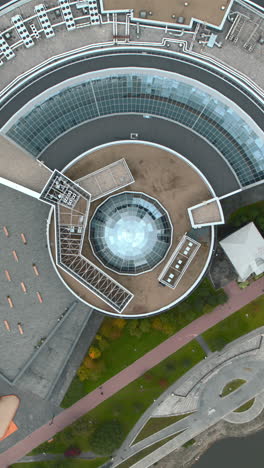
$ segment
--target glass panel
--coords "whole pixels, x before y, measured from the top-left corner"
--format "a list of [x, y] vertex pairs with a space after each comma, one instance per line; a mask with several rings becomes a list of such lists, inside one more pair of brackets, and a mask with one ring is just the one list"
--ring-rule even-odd
[[91, 221], [90, 228], [90, 240], [94, 253], [104, 265], [120, 273], [129, 274], [137, 274], [151, 269], [164, 258], [171, 244], [172, 228], [168, 214], [157, 201], [145, 195], [132, 192], [123, 192], [122, 194], [114, 195], [103, 203], [95, 212]]

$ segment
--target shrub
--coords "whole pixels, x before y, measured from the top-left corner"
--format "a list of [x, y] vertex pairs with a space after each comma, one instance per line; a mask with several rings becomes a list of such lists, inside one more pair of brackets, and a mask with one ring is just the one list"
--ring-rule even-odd
[[97, 454], [108, 455], [112, 453], [116, 449], [120, 446], [123, 438], [123, 429], [119, 421], [115, 420], [111, 420], [103, 423], [94, 431], [90, 440], [90, 444], [93, 451]]
[[160, 317], [155, 317], [151, 322], [152, 328], [158, 330], [160, 330], [160, 332], [163, 328], [163, 324]]
[[122, 318], [116, 318], [114, 319], [113, 320], [113, 325], [118, 328], [122, 330], [125, 326], [126, 324], [126, 320]]
[[101, 356], [101, 352], [100, 349], [93, 345], [89, 348], [89, 357], [92, 359], [97, 359]]
[[214, 297], [213, 295], [207, 298], [207, 300], [208, 304], [212, 306], [214, 306], [218, 305], [218, 299], [216, 295]]
[[77, 375], [79, 379], [81, 382], [87, 380], [88, 380], [91, 375], [91, 369], [89, 369], [83, 365], [81, 365], [77, 372]]
[[83, 362], [83, 366], [87, 368], [88, 369], [92, 369], [96, 368], [96, 362], [94, 362], [92, 358], [88, 355], [89, 356], [86, 356]]
[[81, 454], [81, 452], [80, 448], [76, 447], [72, 447], [68, 448], [64, 453], [64, 456], [67, 457], [75, 457]]
[[100, 334], [107, 338], [111, 340], [114, 340], [120, 337], [122, 332], [122, 330], [115, 325], [115, 321], [116, 319], [109, 318], [105, 318], [103, 322], [100, 329]]
[[[104, 363], [103, 361], [99, 361], [97, 362], [96, 362], [95, 366], [89, 368], [83, 363], [78, 370], [77, 373], [78, 376], [80, 381], [90, 380], [95, 381], [97, 381], [101, 375], [101, 374], [104, 369]], [[87, 362], [87, 358], [85, 358], [86, 363]]]
[[175, 371], [176, 366], [174, 365], [176, 364], [172, 361], [168, 361], [167, 363], [166, 361], [165, 367], [166, 371], [171, 372]]
[[169, 384], [168, 380], [164, 378], [160, 378], [158, 384], [159, 382], [160, 387], [165, 388], [167, 388]]
[[139, 338], [142, 334], [142, 332], [140, 328], [139, 327], [139, 322], [141, 322], [137, 319], [133, 319], [135, 320], [130, 320], [127, 326], [129, 333], [131, 336], [135, 336]]
[[217, 295], [217, 300], [219, 305], [222, 304], [223, 304], [227, 301], [228, 297], [224, 290], [221, 290]]
[[150, 331], [151, 325], [150, 319], [146, 318], [145, 319], [141, 319], [139, 322], [139, 326], [140, 330], [144, 333], [146, 333]]
[[106, 338], [102, 337], [100, 341], [98, 342], [98, 346], [100, 350], [101, 351], [103, 352], [109, 345], [109, 343]]

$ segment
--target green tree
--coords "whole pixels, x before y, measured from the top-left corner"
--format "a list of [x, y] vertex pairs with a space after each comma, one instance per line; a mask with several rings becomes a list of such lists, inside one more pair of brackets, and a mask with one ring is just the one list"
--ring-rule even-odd
[[218, 296], [216, 295], [211, 295], [211, 296], [207, 298], [207, 303], [212, 306], [214, 306], [218, 305], [219, 301], [218, 303]]
[[150, 319], [146, 318], [145, 319], [141, 319], [139, 322], [139, 327], [142, 332], [145, 333], [149, 332], [151, 327]]
[[124, 435], [122, 426], [118, 420], [110, 420], [101, 424], [94, 432], [91, 437], [90, 441], [91, 449], [97, 454], [108, 455], [112, 453], [116, 449], [120, 446]]
[[218, 292], [217, 297], [218, 304], [223, 304], [227, 301], [228, 297], [224, 290], [222, 290]]
[[127, 328], [131, 336], [135, 336], [139, 338], [142, 334], [142, 332], [140, 328], [139, 327], [139, 322], [141, 322], [137, 319], [133, 319], [135, 320], [129, 320], [128, 325], [127, 323]]

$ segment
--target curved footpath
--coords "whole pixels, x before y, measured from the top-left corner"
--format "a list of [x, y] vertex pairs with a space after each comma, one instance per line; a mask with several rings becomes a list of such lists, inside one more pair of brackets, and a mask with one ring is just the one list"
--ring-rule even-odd
[[88, 394], [73, 405], [56, 416], [48, 423], [38, 429], [9, 449], [0, 455], [0, 464], [1, 468], [7, 468], [10, 464], [19, 460], [34, 448], [52, 437], [86, 413], [94, 408], [130, 383], [170, 355], [188, 343], [196, 336], [200, 334], [263, 294], [264, 288], [264, 278], [261, 278], [243, 290], [240, 290], [235, 282], [230, 283], [224, 288], [230, 299], [223, 305], [219, 306], [211, 313], [200, 317], [136, 361], [125, 369], [104, 383], [103, 388], [103, 395], [101, 395], [101, 389], [98, 388]]

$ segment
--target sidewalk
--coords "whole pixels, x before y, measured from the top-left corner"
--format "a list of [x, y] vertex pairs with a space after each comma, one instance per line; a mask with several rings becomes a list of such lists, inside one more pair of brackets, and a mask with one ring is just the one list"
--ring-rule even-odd
[[243, 290], [240, 290], [235, 282], [230, 283], [224, 288], [230, 299], [223, 305], [216, 307], [214, 311], [197, 319], [139, 359], [103, 384], [103, 395], [101, 395], [101, 389], [98, 388], [88, 394], [73, 405], [59, 414], [51, 421], [38, 429], [21, 441], [0, 455], [0, 464], [1, 468], [5, 468], [23, 457], [34, 448], [52, 437], [57, 433], [97, 406], [103, 401], [107, 399], [143, 374], [151, 368], [188, 343], [195, 337], [208, 329], [263, 294], [264, 286], [264, 278], [261, 278]]

